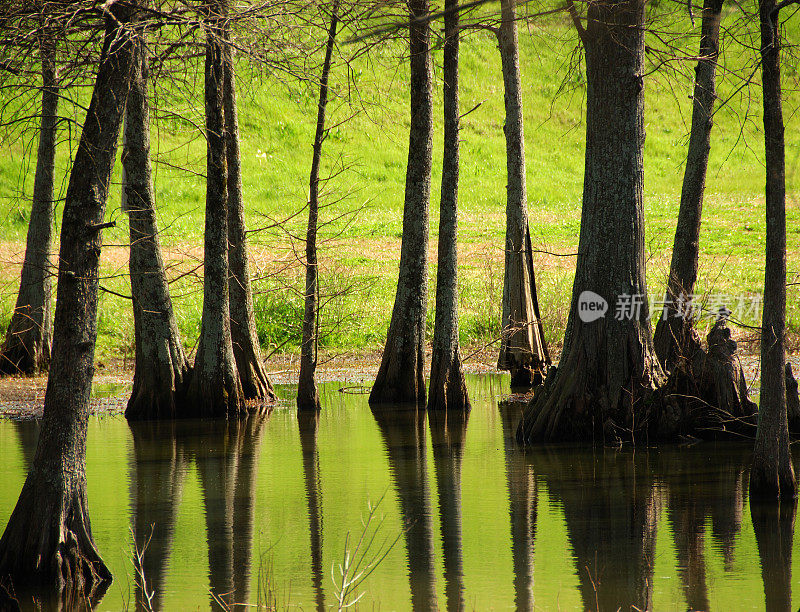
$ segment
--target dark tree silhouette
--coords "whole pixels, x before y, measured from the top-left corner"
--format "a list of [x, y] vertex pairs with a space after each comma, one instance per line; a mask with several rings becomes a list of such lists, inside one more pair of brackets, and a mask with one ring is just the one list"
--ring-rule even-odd
[[425, 18], [429, 12], [429, 0], [410, 0], [410, 100], [411, 118], [409, 132], [409, 147], [406, 177], [402, 240], [398, 284], [387, 339], [378, 373], [369, 398], [371, 404], [398, 402], [413, 402], [424, 405], [426, 401], [424, 373], [424, 350], [427, 298], [429, 222], [429, 205], [432, 158], [432, 87], [429, 22]]
[[665, 300], [665, 307], [654, 332], [654, 344], [657, 356], [665, 369], [672, 370], [676, 360], [683, 355], [689, 359], [699, 346], [691, 317], [679, 312], [678, 304], [688, 304], [694, 291], [698, 270], [700, 228], [713, 121], [713, 112], [716, 99], [716, 72], [719, 48], [721, 13], [724, 0], [704, 0], [701, 21], [701, 34], [698, 63], [695, 69], [692, 122], [671, 263]]
[[[579, 251], [569, 318], [559, 368], [527, 410], [518, 432], [519, 438], [528, 443], [535, 440], [586, 439], [610, 440], [635, 437], [658, 423], [650, 418], [650, 400], [663, 381], [663, 373], [654, 353], [646, 300], [645, 251], [642, 196], [644, 127], [643, 112], [644, 0], [601, 1], [589, 3], [587, 27], [579, 29], [586, 55], [587, 95], [586, 159]], [[604, 317], [584, 322], [579, 315], [579, 303], [596, 293], [609, 305]]]
[[51, 257], [54, 221], [54, 205], [53, 200], [55, 160], [58, 119], [57, 115], [59, 94], [56, 68], [55, 45], [51, 32], [44, 28], [39, 32], [42, 75], [42, 90], [41, 119], [32, 205], [28, 229], [25, 255], [16, 305], [3, 343], [0, 347], [0, 374], [32, 374], [48, 369], [51, 347]]
[[461, 410], [469, 409], [469, 400], [462, 365], [459, 342], [457, 266], [457, 255], [459, 156], [459, 23], [458, 0], [446, 0], [445, 5], [445, 29], [443, 78], [444, 82], [444, 143], [439, 226], [436, 306], [428, 406], [432, 409]]
[[205, 58], [205, 104], [207, 151], [207, 178], [204, 254], [205, 269], [201, 331], [194, 367], [189, 383], [181, 412], [187, 416], [204, 417], [218, 417], [245, 414], [244, 394], [234, 358], [229, 310], [228, 221], [228, 197], [225, 126], [223, 102], [224, 63], [223, 22], [227, 12], [226, 0], [220, 0], [205, 6], [206, 49]]
[[309, 215], [305, 247], [306, 251], [306, 279], [303, 330], [297, 400], [298, 409], [316, 411], [321, 408], [315, 376], [317, 362], [319, 302], [319, 287], [317, 255], [317, 235], [319, 208], [319, 174], [323, 143], [327, 134], [325, 126], [328, 97], [328, 83], [338, 24], [339, 1], [334, 0], [331, 10], [331, 15], [320, 82], [317, 118], [313, 148], [309, 190]]
[[461, 611], [466, 609], [464, 579], [462, 532], [461, 473], [464, 446], [469, 413], [459, 409], [452, 410], [436, 410], [429, 413], [434, 465], [436, 475], [444, 566], [445, 592], [448, 612]]
[[405, 530], [405, 537], [412, 609], [417, 610], [427, 610], [436, 609], [435, 566], [433, 535], [427, 467], [425, 435], [425, 411], [412, 405], [386, 405], [372, 406], [372, 411], [382, 435], [388, 458], [389, 466], [398, 496], [400, 510]]
[[505, 264], [502, 311], [501, 340], [498, 368], [511, 371], [511, 386], [531, 386], [539, 383], [550, 361], [540, 317], [532, 259], [527, 209], [526, 176], [522, 98], [522, 82], [520, 70], [516, 7], [516, 0], [501, 0], [501, 22], [496, 31], [500, 49], [504, 87], [505, 115], [504, 131], [506, 139], [507, 169], [507, 186]]
[[[25, 590], [44, 591], [68, 607], [78, 601], [98, 601], [112, 579], [93, 542], [87, 504], [85, 466], [86, 439], [97, 325], [99, 263], [105, 206], [133, 64], [134, 44], [128, 24], [136, 8], [135, 2], [106, 4], [103, 48], [95, 84], [69, 180], [63, 215], [52, 357], [39, 440], [33, 464], [0, 542], [0, 591], [24, 597]], [[49, 597], [39, 594], [40, 602]]]
[[793, 611], [791, 594], [792, 578], [792, 547], [796, 507], [794, 500], [782, 501], [752, 500], [750, 506], [752, 522], [760, 558], [765, 597], [765, 609], [769, 612], [789, 612]]
[[126, 107], [124, 141], [122, 158], [123, 168], [122, 208], [129, 214], [130, 243], [130, 270], [134, 320], [135, 344], [135, 366], [132, 392], [125, 413], [126, 419], [133, 420], [163, 418], [174, 418], [189, 372], [189, 365], [181, 343], [177, 324], [174, 314], [162, 256], [156, 216], [150, 157], [150, 115], [148, 97], [148, 53], [143, 35], [137, 42], [131, 86]]
[[750, 482], [751, 498], [793, 499], [798, 494], [789, 445], [785, 377], [786, 279], [785, 147], [781, 95], [779, 11], [775, 0], [760, 0], [761, 56], [766, 166], [766, 252], [764, 298], [761, 338], [761, 372], [762, 378], [758, 426]]

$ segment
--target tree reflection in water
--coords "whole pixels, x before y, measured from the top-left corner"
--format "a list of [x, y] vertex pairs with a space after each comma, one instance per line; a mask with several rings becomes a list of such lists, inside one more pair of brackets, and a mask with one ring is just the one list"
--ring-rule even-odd
[[785, 503], [760, 501], [752, 501], [750, 509], [761, 565], [765, 597], [765, 611], [770, 612], [791, 612], [791, 562], [796, 506], [795, 499]]
[[148, 597], [153, 610], [163, 609], [163, 588], [182, 489], [189, 464], [193, 459], [198, 471], [205, 512], [208, 548], [209, 580], [212, 609], [246, 609], [250, 594], [251, 567], [257, 459], [266, 415], [254, 415], [240, 420], [152, 422], [130, 423], [134, 441], [134, 462], [132, 482], [134, 537], [139, 556], [135, 561], [137, 575], [145, 577], [136, 584], [136, 607], [143, 610]]
[[461, 611], [465, 609], [462, 527], [461, 479], [463, 451], [469, 413], [461, 410], [432, 410], [428, 413], [432, 441], [433, 457], [436, 474], [444, 564], [445, 592], [448, 612]]
[[320, 612], [326, 611], [323, 584], [322, 553], [323, 542], [322, 497], [320, 482], [317, 436], [320, 416], [318, 411], [300, 410], [297, 414], [303, 460], [304, 479], [308, 508], [311, 560], [312, 581], [315, 593], [316, 609]]
[[524, 402], [503, 402], [498, 406], [502, 422], [511, 529], [515, 600], [516, 609], [525, 611], [534, 609], [534, 599], [533, 558], [538, 506], [538, 490], [537, 481], [523, 453], [515, 445], [515, 432], [524, 410]]
[[427, 472], [425, 433], [426, 413], [424, 407], [418, 408], [412, 405], [379, 404], [371, 407], [384, 442], [390, 470], [397, 492], [404, 530], [412, 604], [413, 610], [429, 610], [437, 608], [433, 536]]

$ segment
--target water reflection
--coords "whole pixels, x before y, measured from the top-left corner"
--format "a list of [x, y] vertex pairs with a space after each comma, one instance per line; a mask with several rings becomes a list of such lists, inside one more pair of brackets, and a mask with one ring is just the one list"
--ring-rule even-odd
[[515, 432], [524, 410], [524, 404], [517, 402], [505, 402], [500, 404], [499, 409], [502, 422], [506, 476], [508, 491], [514, 577], [515, 606], [517, 610], [534, 610], [533, 554], [536, 531], [538, 504], [538, 486], [530, 466], [524, 454], [516, 447]]
[[586, 610], [652, 609], [652, 580], [657, 526], [661, 504], [658, 490], [654, 485], [651, 459], [648, 453], [605, 449], [587, 450], [578, 449], [568, 454], [545, 448], [533, 450], [529, 456], [537, 473], [547, 485], [552, 500], [562, 507], [570, 543], [573, 549], [583, 605]]
[[761, 565], [765, 597], [765, 609], [769, 612], [788, 612], [792, 611], [791, 592], [791, 561], [796, 507], [794, 503], [779, 503], [753, 502], [750, 509]]
[[40, 428], [40, 423], [39, 419], [25, 419], [21, 420], [16, 420], [12, 421], [17, 435], [22, 452], [22, 457], [24, 464], [24, 468], [27, 473], [30, 469], [37, 446]]
[[213, 610], [244, 609], [249, 601], [253, 534], [253, 517], [258, 454], [266, 418], [263, 414], [240, 420], [157, 422], [131, 423], [135, 462], [132, 481], [134, 538], [136, 545], [136, 609], [163, 609], [163, 585], [168, 565], [174, 528], [188, 465], [193, 460], [198, 472], [205, 514], [209, 573], [210, 605]]
[[448, 612], [461, 611], [465, 608], [462, 532], [462, 510], [461, 479], [463, 452], [469, 413], [464, 411], [442, 410], [431, 410], [429, 416], [434, 464], [436, 473], [444, 567], [445, 591]]
[[379, 405], [371, 408], [384, 442], [390, 470], [398, 496], [404, 531], [412, 605], [414, 610], [429, 610], [437, 608], [433, 537], [427, 469], [425, 430], [426, 413], [424, 409], [402, 405]]
[[320, 482], [319, 461], [317, 439], [319, 424], [319, 412], [302, 410], [297, 413], [303, 461], [304, 480], [308, 507], [312, 579], [315, 595], [316, 609], [321, 612], [326, 609], [323, 585], [322, 555], [323, 547], [322, 496]]

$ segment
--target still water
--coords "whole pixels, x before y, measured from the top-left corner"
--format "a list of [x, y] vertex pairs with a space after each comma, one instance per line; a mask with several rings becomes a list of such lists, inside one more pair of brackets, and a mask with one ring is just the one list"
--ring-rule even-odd
[[[392, 409], [373, 413], [359, 390], [328, 382], [321, 389], [324, 410], [318, 419], [299, 419], [288, 398], [264, 419], [233, 425], [193, 422], [129, 427], [121, 415], [91, 418], [86, 462], [94, 539], [115, 578], [99, 609], [133, 609], [142, 592], [134, 562], [134, 538], [143, 552], [142, 568], [154, 607], [169, 610], [208, 609], [218, 597], [231, 602], [263, 602], [268, 589], [280, 609], [335, 609], [346, 548], [354, 552], [369, 516], [366, 563], [386, 554], [349, 599], [362, 595], [357, 609], [578, 609], [731, 610], [796, 609], [800, 603], [800, 541], [793, 533], [793, 516], [770, 507], [751, 509], [746, 496], [750, 443], [701, 444], [643, 449], [538, 448], [523, 454], [510, 441], [519, 410], [497, 407], [509, 380], [495, 375], [468, 376], [473, 408], [468, 419]], [[37, 422], [2, 420], [0, 426], [0, 525], [6, 525], [36, 446]]]

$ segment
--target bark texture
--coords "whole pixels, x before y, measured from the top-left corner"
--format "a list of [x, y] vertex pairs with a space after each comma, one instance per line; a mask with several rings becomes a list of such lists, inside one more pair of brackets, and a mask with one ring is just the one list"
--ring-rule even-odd
[[410, 0], [410, 108], [411, 112], [401, 251], [398, 283], [394, 305], [386, 343], [378, 373], [369, 398], [371, 404], [398, 402], [413, 402], [424, 405], [426, 401], [424, 373], [424, 348], [426, 324], [428, 267], [427, 257], [429, 236], [429, 202], [431, 182], [432, 154], [432, 85], [429, 23], [425, 18], [429, 12], [429, 0]]
[[47, 370], [50, 358], [52, 326], [51, 317], [51, 257], [54, 221], [54, 208], [53, 197], [59, 97], [54, 43], [44, 31], [40, 45], [42, 72], [42, 97], [40, 135], [37, 154], [37, 163], [34, 181], [33, 198], [19, 291], [13, 315], [0, 350], [0, 374], [32, 374]]
[[150, 155], [150, 115], [147, 95], [148, 75], [148, 56], [144, 39], [137, 40], [131, 87], [126, 107], [123, 155], [123, 187], [122, 208], [129, 214], [130, 242], [130, 270], [135, 332], [135, 367], [132, 392], [124, 415], [130, 420], [173, 418], [177, 417], [177, 406], [189, 374], [189, 364], [183, 349], [174, 313], [162, 255], [156, 217]]
[[319, 287], [317, 253], [317, 234], [319, 207], [319, 174], [323, 143], [327, 134], [325, 125], [328, 96], [328, 82], [338, 22], [338, 0], [334, 0], [320, 82], [317, 120], [313, 148], [309, 190], [309, 215], [306, 240], [306, 279], [303, 330], [297, 400], [298, 409], [316, 411], [321, 408], [315, 377], [318, 350]]
[[698, 63], [695, 69], [692, 122], [669, 276], [664, 308], [654, 334], [654, 344], [657, 355], [663, 367], [669, 372], [681, 356], [691, 356], [694, 337], [693, 319], [681, 311], [692, 297], [698, 272], [700, 227], [713, 121], [713, 114], [716, 97], [716, 72], [719, 48], [721, 13], [724, 0], [704, 0], [701, 21], [701, 34]]
[[108, 7], [103, 47], [94, 89], [70, 176], [64, 208], [52, 357], [39, 440], [32, 466], [0, 542], [0, 590], [26, 600], [27, 589], [35, 590], [41, 602], [52, 597], [67, 607], [98, 601], [112, 579], [93, 542], [87, 507], [85, 464], [87, 424], [97, 326], [98, 277], [103, 217], [129, 85], [134, 46], [127, 25], [136, 4], [114, 3]]
[[766, 249], [765, 278], [761, 344], [761, 366], [762, 380], [758, 426], [750, 482], [750, 493], [752, 498], [793, 499], [798, 495], [789, 444], [785, 380], [786, 242], [785, 185], [785, 150], [781, 95], [779, 18], [775, 0], [761, 0], [759, 4], [761, 35], [761, 47], [766, 170]]
[[222, 37], [221, 16], [225, 11], [221, 2], [211, 6], [206, 20], [205, 101], [207, 152], [207, 178], [204, 250], [204, 287], [201, 332], [193, 370], [181, 411], [184, 416], [203, 417], [219, 417], [243, 415], [246, 411], [243, 392], [234, 357], [229, 312], [228, 224], [228, 203], [226, 145], [223, 104], [223, 79], [224, 51]]
[[462, 365], [459, 341], [457, 262], [459, 154], [459, 17], [457, 0], [445, 0], [444, 81], [444, 142], [439, 231], [436, 306], [428, 408], [432, 409], [459, 410], [468, 410], [470, 406]]
[[227, 42], [224, 47], [224, 91], [223, 96], [227, 169], [228, 245], [230, 330], [236, 367], [245, 399], [272, 402], [277, 398], [264, 366], [255, 323], [254, 309], [246, 242], [244, 207], [241, 172], [240, 145], [232, 46]]
[[[587, 94], [586, 160], [579, 251], [569, 319], [560, 364], [554, 375], [548, 377], [544, 389], [528, 409], [518, 431], [518, 439], [527, 443], [539, 440], [589, 439], [614, 441], [644, 436], [659, 425], [651, 416], [651, 400], [664, 379], [653, 349], [646, 296], [644, 224], [642, 203], [644, 126], [643, 112], [644, 0], [600, 1], [589, 4], [587, 29], [582, 34], [586, 54]], [[605, 300], [608, 309], [602, 317], [590, 320], [580, 308], [587, 298]]]
[[501, 21], [498, 31], [504, 86], [505, 118], [504, 131], [506, 139], [507, 167], [507, 187], [505, 259], [500, 352], [498, 362], [498, 369], [511, 370], [511, 386], [532, 386], [540, 383], [550, 362], [539, 313], [532, 259], [527, 212], [526, 177], [522, 93], [515, 0], [501, 0]]

